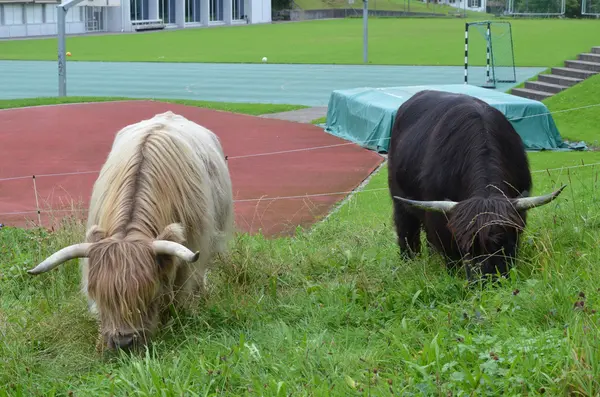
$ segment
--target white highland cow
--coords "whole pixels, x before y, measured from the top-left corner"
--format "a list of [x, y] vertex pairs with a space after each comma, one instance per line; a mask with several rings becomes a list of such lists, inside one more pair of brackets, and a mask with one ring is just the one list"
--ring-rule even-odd
[[156, 330], [168, 304], [184, 305], [197, 293], [204, 292], [206, 274], [216, 254], [225, 252], [233, 231], [234, 217], [231, 181], [227, 164], [219, 139], [211, 131], [170, 111], [126, 127], [118, 132], [108, 157], [93, 188], [87, 225], [86, 242], [63, 248], [28, 272], [32, 275], [48, 271], [73, 258], [82, 258], [82, 291], [87, 295], [90, 308], [99, 317], [101, 342], [110, 349], [126, 348], [145, 344]]

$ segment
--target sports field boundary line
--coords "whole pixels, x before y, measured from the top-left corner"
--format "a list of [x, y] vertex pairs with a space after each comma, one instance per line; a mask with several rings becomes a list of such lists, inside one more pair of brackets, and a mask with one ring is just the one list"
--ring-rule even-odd
[[[201, 62], [193, 61], [184, 61], [136, 60], [105, 60], [83, 59], [79, 60], [71, 59], [67, 62], [78, 63], [104, 63], [125, 64], [129, 63], [134, 64], [169, 64], [176, 65], [180, 64], [189, 65], [259, 65], [267, 66], [269, 65], [284, 66], [323, 67], [352, 67], [356, 68], [381, 67], [395, 68], [410, 67], [445, 68], [450, 67], [464, 69], [464, 63], [450, 64], [426, 64], [404, 63], [400, 64], [396, 63], [371, 63], [365, 64], [361, 62], [351, 63], [309, 63], [287, 62], [268, 62], [264, 63], [260, 60], [256, 61], [241, 62], [227, 61], [205, 61]], [[0, 62], [36, 62], [55, 63], [56, 59], [32, 59], [0, 58]], [[547, 68], [547, 65], [515, 65], [516, 68]], [[485, 69], [486, 65], [483, 63], [480, 65], [473, 65], [473, 67], [481, 68]]]

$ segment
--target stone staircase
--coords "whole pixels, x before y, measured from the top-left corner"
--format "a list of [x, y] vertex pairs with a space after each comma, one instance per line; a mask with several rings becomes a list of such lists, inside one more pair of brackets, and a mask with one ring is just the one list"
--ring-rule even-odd
[[596, 74], [600, 74], [600, 47], [593, 47], [590, 53], [580, 53], [577, 60], [568, 60], [564, 62], [565, 67], [553, 67], [550, 74], [540, 74], [537, 81], [526, 81], [524, 88], [513, 88], [510, 94], [540, 101], [552, 96]]

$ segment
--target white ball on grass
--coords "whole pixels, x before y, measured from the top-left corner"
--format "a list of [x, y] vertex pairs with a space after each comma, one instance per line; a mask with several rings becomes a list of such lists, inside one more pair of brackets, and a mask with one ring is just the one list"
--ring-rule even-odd
[[267, 57], [263, 57], [262, 60], [262, 62], [267, 62]]

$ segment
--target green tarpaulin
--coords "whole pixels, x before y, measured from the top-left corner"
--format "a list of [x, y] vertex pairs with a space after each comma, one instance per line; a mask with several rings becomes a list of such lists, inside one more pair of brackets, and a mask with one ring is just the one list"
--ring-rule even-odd
[[502, 112], [512, 124], [522, 139], [527, 150], [557, 150], [582, 149], [584, 145], [572, 146], [564, 142], [547, 107], [541, 102], [470, 85], [459, 84], [455, 85], [391, 87], [385, 88], [360, 88], [332, 91], [329, 102], [325, 130], [331, 134], [352, 141], [366, 148], [380, 152], [387, 152], [390, 134], [396, 113], [400, 105], [416, 93], [425, 89], [429, 89], [466, 94], [481, 99]]

